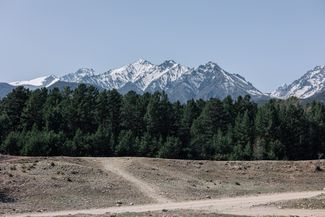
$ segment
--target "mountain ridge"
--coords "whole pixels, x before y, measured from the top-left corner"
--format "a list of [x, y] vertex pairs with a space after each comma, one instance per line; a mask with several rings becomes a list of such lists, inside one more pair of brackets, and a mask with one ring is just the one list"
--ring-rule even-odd
[[81, 83], [90, 84], [102, 89], [116, 89], [122, 93], [132, 90], [138, 93], [161, 91], [165, 91], [173, 102], [177, 100], [184, 102], [191, 99], [208, 99], [212, 97], [217, 97], [221, 98], [229, 95], [235, 97], [248, 94], [255, 98], [267, 97], [239, 74], [233, 74], [225, 71], [217, 64], [211, 61], [194, 68], [180, 64], [173, 60], [166, 60], [159, 64], [154, 64], [144, 59], [140, 59], [132, 63], [114, 69], [110, 69], [102, 73], [96, 73], [92, 68], [81, 68], [73, 73], [69, 73], [60, 77], [54, 76], [45, 76], [27, 81], [23, 81], [11, 82], [10, 84], [15, 86], [22, 85], [28, 88], [33, 89], [50, 86], [57, 82], [62, 82], [57, 86], [72, 84]]
[[294, 81], [290, 84], [289, 85], [285, 84], [279, 87], [269, 95], [272, 97], [286, 99], [293, 96], [302, 99], [306, 99], [310, 97], [314, 96], [323, 92], [325, 92], [325, 66], [317, 66], [313, 69], [309, 70], [303, 75], [298, 79]]
[[[323, 96], [322, 92], [325, 92], [325, 66], [316, 66], [314, 69], [310, 70], [301, 77], [288, 85], [284, 84], [269, 94], [262, 92], [253, 86], [253, 84], [237, 73], [230, 73], [221, 68], [218, 64], [211, 61], [196, 67], [191, 67], [180, 64], [173, 60], [166, 60], [159, 64], [154, 64], [147, 60], [143, 59], [138, 60], [115, 69], [110, 69], [102, 73], [96, 73], [94, 69], [90, 68], [81, 68], [75, 72], [66, 74], [60, 77], [53, 75], [41, 77], [26, 81], [18, 81], [8, 83], [12, 86], [17, 86], [22, 85], [32, 90], [38, 88], [54, 86], [62, 87], [67, 86], [75, 88], [77, 84], [83, 83], [92, 85], [100, 89], [115, 89], [124, 94], [131, 90], [141, 94], [145, 92], [165, 91], [171, 100], [185, 102], [191, 99], [208, 99], [214, 97], [223, 98], [229, 95], [235, 98], [241, 95], [251, 95], [252, 99], [263, 100], [271, 98], [285, 99], [294, 96], [302, 99], [306, 99], [315, 95], [319, 96]], [[12, 89], [7, 86], [3, 90]]]

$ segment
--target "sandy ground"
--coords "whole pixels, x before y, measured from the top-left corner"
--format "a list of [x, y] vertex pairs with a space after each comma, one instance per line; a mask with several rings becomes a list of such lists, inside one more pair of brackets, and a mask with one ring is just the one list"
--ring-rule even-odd
[[325, 216], [325, 209], [304, 210], [293, 207], [283, 208], [266, 205], [286, 200], [296, 200], [316, 197], [321, 194], [325, 180], [325, 172], [314, 173], [314, 162], [309, 161], [291, 162], [229, 162], [168, 160], [144, 158], [22, 158], [10, 157], [0, 160], [0, 199], [0, 215], [5, 216], [67, 216], [71, 215], [80, 216], [90, 215], [109, 216], [117, 213], [128, 215], [128, 213], [137, 213], [141, 216], [156, 216], [176, 216], [168, 212], [173, 212], [182, 216], [185, 212], [186, 216], [195, 216], [199, 213], [209, 213], [213, 216], [224, 214], [235, 215], [260, 216]]

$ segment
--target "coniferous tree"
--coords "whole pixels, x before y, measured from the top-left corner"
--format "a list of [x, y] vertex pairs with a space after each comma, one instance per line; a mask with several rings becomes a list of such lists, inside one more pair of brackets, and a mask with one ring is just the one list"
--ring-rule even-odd
[[118, 156], [131, 156], [135, 155], [135, 139], [133, 135], [132, 136], [132, 131], [128, 130], [129, 131], [121, 131], [120, 135], [119, 136], [119, 142], [117, 146], [115, 147], [115, 151]]
[[238, 160], [243, 159], [249, 159], [252, 157], [247, 155], [251, 154], [251, 151], [250, 153], [251, 147], [251, 133], [250, 122], [248, 114], [248, 111], [245, 111], [243, 117], [239, 114], [236, 119], [235, 121], [234, 132], [234, 142], [235, 144], [233, 154], [233, 158]]
[[170, 136], [172, 137], [167, 137], [166, 142], [160, 147], [159, 151], [158, 156], [162, 158], [168, 158], [175, 159], [179, 158], [180, 155], [182, 151], [180, 142], [178, 138], [176, 137]]
[[43, 119], [46, 131], [55, 131], [56, 133], [60, 132], [63, 128], [63, 124], [64, 122], [62, 113], [62, 109], [61, 105], [62, 97], [60, 90], [57, 88], [55, 88], [49, 92], [46, 100], [45, 103], [43, 111]]
[[23, 146], [24, 136], [21, 132], [17, 132], [11, 131], [6, 137], [0, 146], [0, 151], [5, 154], [17, 155], [21, 154], [22, 146]]
[[47, 89], [45, 88], [41, 88], [43, 89], [38, 89], [32, 92], [27, 100], [21, 115], [21, 122], [22, 128], [26, 131], [31, 130], [33, 126], [40, 130], [42, 129], [44, 125], [43, 114], [43, 109], [45, 102], [47, 98]]
[[112, 133], [112, 137], [113, 147], [114, 148], [118, 143], [119, 134], [121, 129], [120, 122], [121, 124], [121, 107], [122, 99], [121, 95], [116, 91], [118, 90], [113, 89], [113, 90], [109, 92], [109, 102], [110, 108], [109, 106], [110, 115], [110, 119], [109, 124], [110, 122], [110, 128]]
[[132, 156], [162, 157], [189, 159], [245, 160], [258, 159], [282, 160], [312, 159], [325, 152], [325, 105], [320, 103], [314, 103], [303, 105], [294, 97], [287, 100], [270, 100], [264, 104], [258, 106], [247, 97], [239, 97], [234, 102], [230, 96], [221, 101], [217, 99], [201, 100], [191, 100], [184, 104], [177, 102], [169, 102], [166, 93], [146, 93], [139, 95], [133, 92], [121, 96], [116, 90], [106, 91], [99, 91], [90, 86], [81, 85], [74, 90], [67, 88], [61, 91], [56, 88], [49, 91], [45, 89], [30, 91], [21, 87], [17, 88], [0, 102], [0, 152], [5, 154], [40, 155], [99, 156], [127, 155]]
[[21, 115], [25, 106], [26, 101], [27, 101], [30, 94], [30, 92], [26, 89], [21, 86], [19, 86], [10, 93], [4, 98], [2, 102], [3, 114], [7, 116], [8, 120], [8, 127], [10, 131], [15, 131], [22, 128], [20, 124], [21, 119]]

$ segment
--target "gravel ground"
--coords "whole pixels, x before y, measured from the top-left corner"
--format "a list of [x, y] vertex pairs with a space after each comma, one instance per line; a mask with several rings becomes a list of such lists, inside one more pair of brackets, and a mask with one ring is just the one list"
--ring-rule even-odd
[[150, 198], [147, 198], [140, 192], [125, 180], [122, 180], [114, 174], [104, 170], [97, 165], [84, 159], [59, 157], [55, 158], [21, 158], [11, 157], [0, 161], [0, 214], [41, 211], [48, 211], [83, 208], [95, 208], [115, 206], [118, 201], [124, 204], [142, 204], [151, 202]]
[[282, 209], [290, 208], [305, 209], [325, 209], [325, 194], [322, 194], [316, 197], [303, 199], [297, 200], [292, 200], [279, 202], [275, 203], [267, 204], [269, 206], [275, 206]]
[[[243, 161], [239, 162], [213, 161], [197, 161], [156, 159], [148, 158], [122, 158], [124, 168], [131, 174], [158, 188], [167, 198], [176, 201], [193, 200], [210, 198], [228, 197], [253, 194], [295, 191], [322, 190], [325, 186], [325, 172], [314, 173], [314, 161], [254, 161], [248, 162]], [[325, 169], [325, 161], [322, 161], [321, 166]]]
[[[11, 213], [34, 212], [111, 207], [117, 205], [146, 204], [155, 202], [133, 183], [110, 171], [106, 170], [104, 166], [99, 163], [98, 158], [43, 157], [20, 157], [0, 156], [0, 215]], [[145, 158], [105, 158], [106, 163], [114, 162], [127, 173], [144, 183], [149, 185], [151, 190], [156, 192], [163, 197], [171, 201], [180, 201], [204, 199], [275, 192], [303, 191], [312, 190], [322, 190], [325, 186], [325, 172], [314, 172], [314, 161], [259, 161], [247, 162], [172, 160]], [[308, 205], [317, 208], [324, 202], [317, 200], [310, 201], [316, 205]], [[150, 213], [150, 215], [164, 215], [167, 213]], [[325, 169], [325, 161], [321, 161], [321, 167]], [[177, 212], [175, 216], [183, 214]]]

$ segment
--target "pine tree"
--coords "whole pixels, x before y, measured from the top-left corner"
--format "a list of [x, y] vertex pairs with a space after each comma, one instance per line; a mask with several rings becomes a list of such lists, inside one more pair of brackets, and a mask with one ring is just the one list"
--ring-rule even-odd
[[89, 136], [89, 139], [91, 146], [92, 151], [90, 152], [95, 156], [114, 156], [113, 149], [111, 142], [111, 135], [109, 129], [99, 126], [96, 132], [93, 134]]
[[[193, 100], [191, 100], [187, 102], [187, 103], [182, 114], [181, 123], [181, 125], [179, 129], [179, 137], [181, 142], [183, 146], [188, 146], [190, 143], [191, 139], [191, 135], [190, 133], [192, 125], [195, 119], [200, 115], [200, 111], [195, 101]], [[182, 154], [182, 158], [185, 158], [187, 154], [185, 152], [183, 156]], [[190, 147], [186, 148], [187, 149]]]
[[30, 94], [28, 90], [21, 86], [19, 86], [10, 93], [4, 98], [2, 102], [2, 106], [4, 114], [8, 117], [8, 127], [11, 131], [15, 131], [22, 128], [20, 124], [21, 116], [22, 113], [25, 106], [25, 104]]
[[230, 153], [231, 153], [232, 149], [232, 134], [231, 129], [225, 134], [224, 135], [220, 129], [217, 134], [214, 135], [213, 140], [213, 144], [215, 148], [215, 154], [214, 159], [219, 160], [227, 160]]
[[170, 131], [171, 123], [170, 114], [171, 116], [171, 105], [168, 101], [167, 95], [164, 92], [162, 93], [157, 92], [152, 95], [148, 104], [147, 111], [144, 118], [146, 123], [147, 128], [147, 132], [151, 135], [157, 137], [155, 138], [162, 136], [163, 139], [166, 138]]
[[136, 146], [140, 149], [138, 150], [139, 156], [147, 157], [154, 156], [155, 153], [157, 148], [157, 141], [156, 139], [151, 137], [149, 133], [144, 133], [144, 134], [140, 140], [140, 144]]
[[132, 156], [136, 153], [135, 146], [135, 140], [133, 134], [132, 136], [132, 131], [128, 130], [129, 131], [121, 131], [119, 138], [119, 142], [115, 149], [116, 155], [119, 156]]
[[141, 107], [139, 96], [135, 92], [131, 91], [130, 90], [123, 98], [121, 109], [121, 129], [126, 130], [131, 130], [134, 135], [136, 136], [140, 136], [143, 131], [143, 124], [144, 126]]
[[25, 139], [24, 141], [24, 136], [22, 133], [13, 131], [11, 132], [10, 132], [0, 146], [0, 152], [6, 154], [15, 155], [19, 155], [21, 154], [21, 150], [23, 146]]
[[98, 94], [96, 100], [95, 117], [97, 125], [103, 128], [105, 128], [109, 130], [110, 131], [112, 130], [110, 120], [111, 122], [111, 117], [109, 101], [109, 93], [105, 90]]
[[34, 125], [31, 131], [27, 132], [25, 135], [24, 142], [22, 147], [21, 152], [22, 155], [33, 156], [48, 156], [51, 152], [51, 148], [48, 142], [46, 137], [46, 132], [39, 131], [36, 125]]
[[91, 86], [88, 86], [84, 84], [80, 84], [74, 91], [73, 93], [73, 97], [71, 103], [72, 108], [71, 108], [73, 113], [72, 116], [72, 120], [71, 118], [73, 130], [78, 129], [85, 132], [90, 133], [94, 133], [96, 129], [95, 121], [94, 116], [96, 109], [95, 110], [96, 104], [96, 99], [98, 94], [98, 90]]
[[287, 101], [283, 108], [283, 117], [281, 118], [282, 124], [281, 132], [282, 132], [280, 140], [285, 146], [285, 152], [289, 160], [303, 159], [307, 159], [311, 157], [309, 152], [307, 152], [308, 148], [307, 133], [306, 129], [308, 129], [306, 126], [307, 123], [304, 115], [303, 110], [299, 104], [295, 99], [290, 99], [292, 100]]
[[33, 126], [37, 127], [37, 129], [41, 130], [44, 125], [43, 114], [43, 107], [45, 103], [47, 96], [47, 89], [45, 88], [41, 88], [43, 89], [38, 89], [31, 93], [27, 101], [21, 115], [21, 123], [22, 127], [25, 131], [27, 130], [31, 130]]
[[57, 88], [55, 88], [49, 92], [46, 100], [45, 103], [43, 111], [43, 118], [46, 130], [49, 131], [55, 131], [56, 133], [61, 132], [63, 128], [62, 123], [64, 122], [62, 112], [62, 106], [61, 108], [60, 104], [62, 101], [62, 96], [60, 90]]
[[121, 107], [122, 99], [121, 95], [116, 91], [118, 90], [113, 89], [113, 90], [109, 92], [109, 101], [110, 109], [109, 107], [110, 115], [110, 119], [109, 123], [111, 124], [110, 128], [112, 132], [112, 136], [113, 148], [118, 144], [119, 132], [120, 134], [121, 126], [120, 127], [121, 119]]
[[167, 137], [166, 142], [160, 147], [158, 155], [159, 157], [163, 158], [178, 159], [182, 151], [181, 149], [181, 145], [179, 139], [176, 137]]
[[234, 141], [235, 143], [233, 157], [234, 159], [239, 160], [249, 159], [252, 157], [247, 155], [249, 154], [249, 150], [251, 150], [251, 142], [252, 138], [251, 131], [251, 126], [248, 114], [248, 111], [245, 111], [243, 117], [239, 114], [236, 119], [235, 121], [234, 132]]

